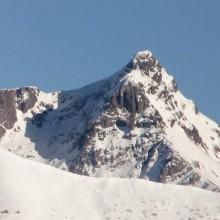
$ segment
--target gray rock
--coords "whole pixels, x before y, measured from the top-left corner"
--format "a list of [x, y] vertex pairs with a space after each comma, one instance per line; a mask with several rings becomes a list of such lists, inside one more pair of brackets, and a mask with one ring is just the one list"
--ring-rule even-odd
[[[17, 89], [16, 92], [18, 108], [19, 109], [24, 113], [25, 113], [34, 106], [37, 101], [37, 96], [39, 92], [40, 91], [36, 89], [31, 87], [22, 87], [24, 88]], [[27, 97], [24, 97], [25, 96]]]
[[17, 120], [16, 111], [15, 92], [14, 90], [0, 90], [0, 125], [1, 123], [3, 127], [7, 129], [11, 129], [14, 125], [14, 124]]
[[[0, 139], [5, 133], [5, 129], [9, 129], [13, 128], [14, 125], [17, 120], [17, 116], [16, 111], [17, 108], [23, 112], [24, 113], [26, 112], [34, 106], [37, 101], [37, 95], [39, 91], [35, 88], [29, 87], [26, 87], [18, 89], [12, 90], [14, 89], [6, 90], [0, 90], [0, 124], [2, 125], [0, 128]], [[23, 97], [25, 93], [26, 97]]]
[[114, 104], [116, 104], [123, 108], [125, 108], [128, 112], [133, 113], [143, 113], [146, 108], [147, 108], [149, 104], [149, 100], [148, 99], [145, 95], [143, 91], [135, 86], [130, 84], [126, 85], [122, 85], [120, 89], [117, 93], [116, 95], [113, 95], [112, 102]]

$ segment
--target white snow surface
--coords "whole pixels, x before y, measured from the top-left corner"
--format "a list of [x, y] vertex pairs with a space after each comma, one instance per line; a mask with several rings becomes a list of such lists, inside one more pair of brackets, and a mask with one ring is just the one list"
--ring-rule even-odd
[[178, 186], [151, 182], [146, 180], [136, 179], [98, 178], [80, 176], [64, 171], [33, 161], [21, 158], [11, 153], [4, 149], [0, 148], [0, 219], [15, 220], [37, 220], [41, 219], [52, 220], [68, 219], [83, 220], [90, 220], [131, 219], [131, 220], [146, 219], [150, 220], [157, 219], [167, 219], [171, 220], [178, 219], [209, 219], [216, 220], [220, 219], [220, 194], [188, 186]]

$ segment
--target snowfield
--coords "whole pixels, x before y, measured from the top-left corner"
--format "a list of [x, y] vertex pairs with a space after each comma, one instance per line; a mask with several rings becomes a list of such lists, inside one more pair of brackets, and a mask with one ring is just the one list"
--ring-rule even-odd
[[33, 161], [21, 158], [11, 153], [4, 149], [0, 148], [0, 219], [17, 220], [51, 220], [71, 219], [80, 220], [111, 220], [140, 219], [144, 220], [148, 219], [187, 219], [205, 219], [216, 220], [220, 219], [220, 194], [188, 186], [181, 186], [157, 183], [151, 182], [146, 180], [138, 179], [97, 178], [81, 176], [57, 169], [50, 166]]

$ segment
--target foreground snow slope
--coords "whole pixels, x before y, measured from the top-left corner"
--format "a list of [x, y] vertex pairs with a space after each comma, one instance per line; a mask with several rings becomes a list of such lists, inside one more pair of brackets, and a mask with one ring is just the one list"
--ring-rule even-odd
[[23, 220], [27, 219], [32, 220], [47, 219], [78, 219], [82, 220], [92, 219], [96, 220], [119, 219], [208, 219], [220, 219], [220, 194], [186, 186], [165, 185], [160, 183], [154, 183], [149, 181], [138, 179], [97, 178], [95, 178], [75, 175], [43, 164], [21, 158], [6, 151], [0, 147], [0, 219], [19, 219]]

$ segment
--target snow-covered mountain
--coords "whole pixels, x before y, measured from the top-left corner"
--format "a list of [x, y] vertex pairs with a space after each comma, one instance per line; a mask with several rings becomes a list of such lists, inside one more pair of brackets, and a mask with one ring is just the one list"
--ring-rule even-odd
[[28, 87], [17, 89], [0, 90], [0, 146], [16, 154], [26, 158], [47, 163], [59, 168], [71, 171], [75, 173], [98, 177], [128, 177], [148, 179], [156, 182], [192, 185], [215, 191], [220, 191], [220, 129], [218, 125], [200, 112], [194, 102], [184, 97], [177, 87], [175, 80], [149, 51], [143, 51], [137, 53], [129, 63], [117, 73], [110, 77], [77, 90], [45, 93], [34, 87]]
[[25, 159], [23, 159], [3, 149], [0, 149], [0, 220], [37, 220], [41, 219], [52, 220], [89, 220], [116, 220], [124, 219], [131, 220], [146, 219], [151, 220], [174, 219], [204, 219], [219, 220], [220, 212], [220, 194], [215, 192], [211, 192], [187, 186], [179, 186], [157, 183], [139, 179], [99, 178], [81, 176], [69, 173], [49, 166]]

